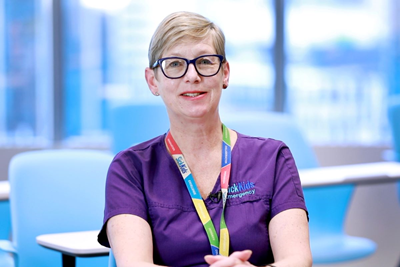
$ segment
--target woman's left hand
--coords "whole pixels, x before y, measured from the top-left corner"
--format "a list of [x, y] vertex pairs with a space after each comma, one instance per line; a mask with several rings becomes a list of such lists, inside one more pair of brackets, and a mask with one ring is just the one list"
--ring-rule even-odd
[[238, 251], [233, 253], [229, 256], [228, 257], [219, 255], [213, 256], [215, 255], [209, 255], [205, 256], [205, 260], [210, 266], [211, 267], [240, 267], [255, 266], [248, 262], [248, 260], [253, 252], [250, 250], [245, 250], [243, 251]]

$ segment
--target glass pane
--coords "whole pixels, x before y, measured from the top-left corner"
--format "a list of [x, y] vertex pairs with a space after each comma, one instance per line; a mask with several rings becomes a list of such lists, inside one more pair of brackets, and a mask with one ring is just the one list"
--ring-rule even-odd
[[[0, 107], [0, 145], [14, 146], [37, 145], [52, 145], [54, 130], [61, 131], [67, 145], [108, 145], [108, 114], [109, 106], [121, 101], [138, 102], [161, 102], [160, 98], [154, 97], [149, 91], [144, 78], [144, 69], [147, 65], [147, 50], [151, 35], [162, 18], [173, 11], [184, 10], [199, 12], [219, 24], [224, 31], [227, 39], [227, 54], [231, 69], [230, 87], [223, 93], [222, 106], [228, 108], [272, 109], [273, 97], [273, 73], [271, 51], [273, 36], [273, 22], [272, 9], [269, 1], [257, 0], [185, 1], [181, 0], [167, 1], [158, 0], [144, 1], [114, 0], [109, 7], [99, 5], [110, 1], [76, 0], [62, 0], [63, 20], [60, 30], [52, 21], [52, 1], [44, 0], [5, 0], [0, 3]], [[53, 103], [53, 44], [52, 33], [53, 25], [62, 33], [62, 41], [63, 103]], [[62, 129], [54, 129], [53, 106], [63, 114]], [[229, 12], [220, 12], [225, 9], [230, 5]]]
[[105, 117], [106, 107], [104, 91], [105, 67], [105, 47], [104, 16], [101, 10], [84, 8], [79, 0], [69, 0], [62, 2], [64, 20], [63, 21], [63, 79], [63, 93], [64, 101], [63, 105], [64, 123], [64, 136], [67, 144], [81, 146], [90, 146], [107, 145], [107, 140], [105, 131], [106, 115]]
[[48, 145], [52, 134], [51, 98], [49, 89], [52, 82], [50, 64], [51, 49], [49, 35], [50, 25], [48, 21], [49, 15], [47, 8], [41, 1], [27, 0], [8, 0], [0, 2], [0, 128], [0, 146], [17, 146]]
[[392, 36], [391, 27], [390, 0], [320, 1], [316, 0], [298, 1], [288, 0], [287, 5], [287, 71], [288, 103], [289, 111], [297, 117], [311, 141], [317, 144], [360, 144], [364, 145], [387, 144], [390, 138], [388, 133], [386, 104], [388, 93], [389, 60], [391, 55], [390, 44]]

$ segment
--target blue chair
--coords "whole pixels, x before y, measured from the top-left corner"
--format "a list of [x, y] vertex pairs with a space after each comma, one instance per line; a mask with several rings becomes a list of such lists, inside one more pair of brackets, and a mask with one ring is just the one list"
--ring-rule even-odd
[[392, 160], [400, 162], [400, 95], [394, 95], [388, 98], [388, 119], [390, 127], [392, 133], [392, 137], [393, 149], [391, 155], [392, 153]]
[[[400, 94], [398, 95], [394, 95], [390, 97], [389, 96], [388, 105], [388, 119], [392, 135], [392, 144], [393, 148], [391, 151], [390, 156], [391, 156], [390, 160], [396, 161], [400, 162]], [[397, 183], [398, 191], [398, 195], [400, 201], [400, 182]], [[399, 259], [398, 266], [400, 267], [400, 261]]]
[[[6, 247], [7, 241], [1, 241], [2, 248], [14, 254], [15, 264], [10, 266], [23, 267], [39, 267], [62, 266], [62, 260], [61, 253], [44, 248], [35, 242], [38, 235], [62, 232], [95, 230], [100, 229], [102, 224], [104, 204], [104, 190], [107, 171], [113, 157], [111, 153], [93, 150], [73, 150], [61, 149], [59, 150], [40, 150], [20, 153], [13, 157], [9, 165], [10, 197], [12, 224], [12, 243], [8, 242], [8, 248]], [[77, 258], [77, 266], [107, 266], [108, 256], [92, 258]]]
[[161, 104], [131, 104], [119, 104], [110, 108], [110, 127], [112, 139], [112, 152], [116, 153], [138, 143], [143, 142], [167, 132], [169, 128], [169, 120], [165, 106]]
[[11, 224], [10, 205], [9, 200], [0, 200], [0, 218], [1, 216], [0, 225], [0, 239], [8, 239], [10, 238], [11, 230]]
[[[387, 158], [388, 160], [400, 162], [400, 94], [398, 95], [394, 95], [390, 97], [389, 96], [388, 105], [388, 119], [392, 135], [392, 147], [393, 147], [389, 154], [390, 154], [390, 158]], [[400, 181], [398, 184], [398, 190], [399, 200], [400, 198]]]
[[[9, 200], [0, 200], [0, 240], [7, 240], [7, 242], [3, 242], [5, 246], [6, 245], [8, 244], [8, 240], [10, 240], [11, 228], [11, 222], [10, 205]], [[8, 253], [0, 250], [0, 267], [5, 266], [12, 266], [13, 262], [13, 260], [12, 256]], [[2, 245], [0, 242], [0, 249]]]
[[[310, 230], [310, 241], [314, 264], [326, 264], [331, 263], [344, 262], [363, 258], [375, 252], [376, 248], [376, 244], [369, 239], [347, 235], [344, 228], [346, 216], [354, 189], [354, 185], [339, 185], [335, 186], [304, 188], [304, 193], [307, 206], [310, 216], [309, 224]], [[290, 148], [299, 169], [315, 168], [319, 166], [316, 156], [295, 121], [291, 116], [280, 113], [252, 112], [240, 113], [236, 112], [221, 116], [224, 123], [230, 128], [247, 135], [272, 138], [284, 141]]]

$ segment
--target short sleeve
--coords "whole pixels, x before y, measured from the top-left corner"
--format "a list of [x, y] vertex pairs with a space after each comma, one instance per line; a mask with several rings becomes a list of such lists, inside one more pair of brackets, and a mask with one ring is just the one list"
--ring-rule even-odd
[[292, 154], [287, 146], [283, 144], [280, 148], [277, 157], [276, 162], [274, 186], [273, 194], [272, 199], [272, 203], [271, 218], [283, 211], [288, 209], [297, 208], [304, 209], [307, 213], [303, 192], [301, 185], [299, 174]]
[[135, 166], [134, 158], [129, 156], [129, 152], [125, 151], [120, 153], [115, 157], [110, 166], [108, 171], [106, 183], [104, 219], [102, 228], [98, 236], [98, 240], [100, 244], [109, 247], [108, 238], [106, 232], [106, 226], [109, 219], [114, 216], [121, 214], [129, 214], [136, 215], [146, 220], [148, 220], [147, 206], [144, 195], [143, 188], [143, 182], [139, 173]]

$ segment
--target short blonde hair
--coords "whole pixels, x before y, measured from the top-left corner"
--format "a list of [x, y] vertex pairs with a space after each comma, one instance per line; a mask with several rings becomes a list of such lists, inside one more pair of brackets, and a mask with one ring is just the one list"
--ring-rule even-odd
[[156, 61], [161, 58], [165, 50], [169, 49], [183, 39], [201, 40], [211, 36], [217, 54], [224, 56], [225, 61], [225, 37], [221, 29], [215, 24], [200, 14], [184, 11], [176, 12], [169, 15], [159, 24], [151, 40], [148, 53], [149, 63], [150, 69]]

